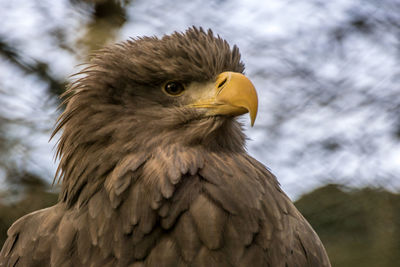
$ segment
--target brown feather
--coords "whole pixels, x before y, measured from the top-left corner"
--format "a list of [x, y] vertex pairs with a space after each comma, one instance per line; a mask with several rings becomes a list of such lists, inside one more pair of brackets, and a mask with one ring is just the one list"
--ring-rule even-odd
[[200, 238], [207, 248], [212, 250], [220, 248], [222, 246], [223, 238], [223, 230], [225, 226], [227, 214], [219, 207], [215, 204], [210, 201], [204, 194], [200, 194], [192, 204], [190, 208], [190, 214], [193, 219], [195, 224]]
[[180, 217], [179, 221], [174, 229], [174, 235], [178, 246], [183, 258], [187, 262], [191, 262], [197, 254], [201, 246], [201, 242], [197, 233], [193, 220], [187, 212]]

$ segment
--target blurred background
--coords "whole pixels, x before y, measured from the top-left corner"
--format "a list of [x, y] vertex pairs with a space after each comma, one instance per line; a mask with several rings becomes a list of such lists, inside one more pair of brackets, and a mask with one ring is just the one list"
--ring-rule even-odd
[[255, 126], [250, 129], [247, 117], [242, 119], [249, 139], [247, 145], [250, 154], [270, 168], [280, 181], [283, 188], [317, 231], [326, 247], [333, 265], [342, 267], [399, 266], [400, 262], [400, 26], [400, 0], [268, 0], [214, 0], [206, 1], [128, 0], [124, 1], [88, 0], [12, 0], [0, 0], [0, 246], [6, 238], [6, 230], [15, 219], [31, 211], [54, 204], [57, 200], [58, 186], [50, 186], [58, 163], [53, 160], [56, 138], [48, 142], [57, 117], [63, 108], [57, 109], [60, 94], [64, 91], [69, 76], [81, 68], [78, 64], [87, 61], [93, 51], [108, 44], [142, 35], [161, 35], [184, 30], [193, 25], [209, 28], [240, 48], [247, 73], [259, 92], [259, 113]]

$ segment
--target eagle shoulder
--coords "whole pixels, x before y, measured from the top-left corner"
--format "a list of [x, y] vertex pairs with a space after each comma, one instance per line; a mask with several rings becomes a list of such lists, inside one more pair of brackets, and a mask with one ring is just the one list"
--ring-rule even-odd
[[[56, 205], [51, 207], [33, 212], [22, 217], [15, 222], [9, 229], [7, 233], [8, 237], [0, 254], [0, 266], [44, 266], [49, 265], [49, 254], [52, 246], [59, 244], [53, 237], [55, 230], [56, 232], [63, 214], [62, 208], [58, 205]], [[61, 240], [59, 241], [63, 242], [66, 240]]]

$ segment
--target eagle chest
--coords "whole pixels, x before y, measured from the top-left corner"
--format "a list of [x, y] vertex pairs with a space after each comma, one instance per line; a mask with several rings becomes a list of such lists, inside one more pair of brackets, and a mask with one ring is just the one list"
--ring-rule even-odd
[[[261, 207], [260, 199], [264, 187], [256, 170], [249, 167], [250, 162], [242, 154], [221, 154], [214, 152], [206, 152], [199, 148], [168, 147], [158, 150], [150, 156], [132, 155], [120, 162], [105, 183], [109, 200], [110, 222], [114, 224], [109, 230], [116, 231], [111, 242], [122, 242], [127, 258], [133, 257], [135, 261], [150, 261], [174, 262], [165, 266], [178, 266], [176, 261], [187, 264], [202, 260], [213, 260], [235, 262], [244, 256], [255, 240], [255, 235], [259, 230], [258, 212]], [[106, 207], [94, 209], [102, 202], [100, 191], [88, 202], [89, 214], [107, 217]], [[115, 253], [117, 257], [124, 258], [122, 250]], [[122, 245], [115, 243], [114, 248]], [[255, 245], [253, 250], [260, 249]], [[103, 239], [108, 234], [104, 233]]]

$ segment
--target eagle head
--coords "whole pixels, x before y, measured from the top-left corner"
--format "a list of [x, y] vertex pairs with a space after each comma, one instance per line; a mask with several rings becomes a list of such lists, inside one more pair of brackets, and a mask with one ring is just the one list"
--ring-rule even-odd
[[130, 40], [101, 50], [92, 59], [88, 67], [79, 73], [82, 77], [71, 84], [65, 95], [66, 109], [60, 117], [56, 131], [63, 129], [57, 152], [61, 159], [58, 174], [66, 180], [82, 176], [82, 172], [93, 171], [97, 177], [104, 175], [114, 167], [117, 161], [133, 151], [143, 150], [151, 152], [154, 148], [169, 144], [179, 143], [186, 146], [200, 145], [212, 149], [222, 148], [226, 150], [243, 151], [245, 138], [241, 130], [241, 125], [233, 118], [249, 112], [252, 126], [257, 114], [257, 94], [251, 81], [243, 75], [244, 67], [237, 47], [230, 48], [229, 44], [210, 30], [206, 31], [193, 27], [182, 33], [176, 32], [161, 38], [153, 37], [144, 37]]

